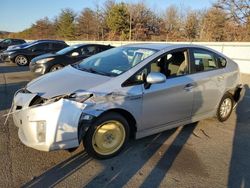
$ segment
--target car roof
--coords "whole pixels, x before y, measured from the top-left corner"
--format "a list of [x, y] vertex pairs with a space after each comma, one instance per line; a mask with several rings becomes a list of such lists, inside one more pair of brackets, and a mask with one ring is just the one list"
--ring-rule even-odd
[[131, 47], [146, 48], [156, 50], [161, 50], [166, 48], [170, 46], [170, 44], [160, 43], [137, 43], [133, 44], [128, 44], [123, 46]]
[[45, 43], [51, 43], [62, 44], [66, 44], [67, 45], [64, 41], [50, 40], [40, 40], [36, 41], [33, 41], [29, 43], [27, 43], [27, 46], [25, 45], [26, 48], [28, 48], [35, 45]]
[[36, 40], [38, 41], [34, 41], [34, 43], [42, 43], [46, 42], [57, 43], [65, 43], [65, 41], [57, 40]]
[[6, 40], [15, 40], [26, 41], [24, 39], [14, 38], [6, 38], [1, 41]]
[[171, 50], [181, 48], [197, 48], [205, 50], [207, 50], [221, 56], [225, 58], [229, 58], [220, 52], [205, 46], [198, 45], [194, 44], [185, 44], [177, 43], [179, 44], [163, 43], [136, 43], [134, 44], [128, 44], [123, 46], [125, 46], [134, 47], [150, 49], [161, 51], [162, 50]]
[[70, 46], [73, 46], [78, 47], [90, 45], [99, 46], [112, 46], [110, 45], [101, 44], [91, 43], [84, 43], [82, 44], [75, 44]]
[[192, 44], [179, 44], [163, 43], [136, 43], [134, 44], [128, 44], [123, 46], [133, 47], [146, 48], [155, 50], [159, 50], [176, 48], [191, 48], [189, 47], [195, 48], [199, 48], [212, 50], [208, 48], [203, 46]]

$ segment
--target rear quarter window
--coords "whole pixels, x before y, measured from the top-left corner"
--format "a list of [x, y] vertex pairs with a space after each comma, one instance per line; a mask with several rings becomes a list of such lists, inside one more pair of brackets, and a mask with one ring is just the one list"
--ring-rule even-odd
[[216, 56], [218, 57], [216, 58], [219, 68], [223, 68], [226, 67], [227, 62], [226, 59], [220, 56]]

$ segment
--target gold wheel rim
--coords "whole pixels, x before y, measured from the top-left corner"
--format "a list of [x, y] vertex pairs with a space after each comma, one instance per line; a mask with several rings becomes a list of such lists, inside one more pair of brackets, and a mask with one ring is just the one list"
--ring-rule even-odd
[[92, 144], [94, 149], [98, 154], [105, 155], [109, 155], [114, 153], [120, 149], [123, 144], [125, 140], [126, 135], [125, 130], [123, 126], [120, 122], [113, 120], [111, 121], [109, 121], [105, 122], [97, 127], [92, 138]]

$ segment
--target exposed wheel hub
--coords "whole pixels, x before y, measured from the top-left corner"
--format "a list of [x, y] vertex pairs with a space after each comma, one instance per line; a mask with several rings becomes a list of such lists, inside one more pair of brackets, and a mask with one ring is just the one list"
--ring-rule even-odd
[[94, 133], [92, 141], [93, 147], [97, 153], [104, 155], [108, 155], [113, 153], [117, 151], [121, 147], [124, 142], [126, 136], [124, 127], [123, 126], [120, 122], [116, 121], [108, 121], [98, 127]]
[[232, 103], [231, 99], [227, 98], [222, 102], [220, 109], [220, 113], [221, 117], [225, 118], [226, 117], [229, 115], [232, 108]]

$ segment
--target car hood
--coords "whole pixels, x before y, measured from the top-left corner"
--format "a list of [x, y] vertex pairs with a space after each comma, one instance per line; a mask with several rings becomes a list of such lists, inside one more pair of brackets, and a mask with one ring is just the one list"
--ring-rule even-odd
[[25, 43], [24, 44], [14, 45], [9, 46], [7, 50], [21, 49], [29, 45], [30, 44]]
[[32, 61], [36, 61], [47, 58], [51, 58], [54, 57], [54, 58], [60, 55], [56, 54], [57, 53], [46, 53], [48, 54], [44, 54], [36, 57], [32, 59]]
[[71, 66], [68, 66], [60, 70], [50, 73], [47, 74], [37, 78], [27, 84], [26, 88], [29, 92], [33, 93], [37, 93], [40, 96], [47, 99], [57, 96], [61, 95], [74, 93], [75, 91], [80, 90], [93, 91], [93, 87], [94, 88], [110, 80], [112, 78], [106, 76], [94, 74], [76, 69]]
[[20, 52], [24, 51], [24, 48], [19, 48], [15, 49], [16, 48], [12, 49], [8, 49], [4, 51], [7, 53], [12, 52]]

